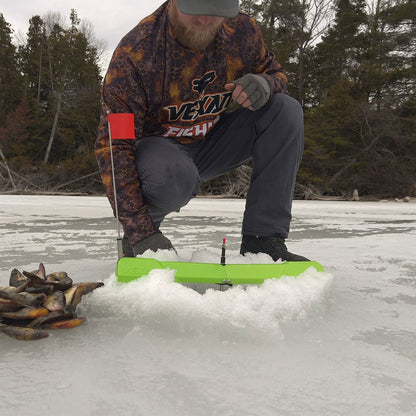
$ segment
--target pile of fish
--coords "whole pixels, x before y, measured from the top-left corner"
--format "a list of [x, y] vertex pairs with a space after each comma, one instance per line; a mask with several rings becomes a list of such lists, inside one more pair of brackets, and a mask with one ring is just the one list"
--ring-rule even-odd
[[0, 332], [18, 340], [38, 340], [49, 336], [47, 329], [62, 329], [73, 328], [85, 322], [85, 318], [77, 317], [76, 308], [83, 296], [104, 285], [102, 282], [94, 282], [74, 283], [66, 272], [57, 272], [46, 275], [44, 264], [40, 263], [38, 270], [32, 272], [20, 271], [16, 269], [12, 270], [8, 286], [0, 287]]

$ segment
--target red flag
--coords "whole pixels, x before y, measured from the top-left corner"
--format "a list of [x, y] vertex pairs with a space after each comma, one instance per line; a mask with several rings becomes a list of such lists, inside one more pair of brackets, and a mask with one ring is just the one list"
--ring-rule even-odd
[[132, 113], [109, 113], [108, 116], [109, 127], [111, 131], [111, 139], [135, 139], [134, 114]]

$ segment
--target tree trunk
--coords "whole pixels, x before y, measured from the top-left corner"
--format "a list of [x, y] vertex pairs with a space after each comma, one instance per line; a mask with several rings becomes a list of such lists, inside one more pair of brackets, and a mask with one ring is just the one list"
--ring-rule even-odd
[[2, 163], [5, 168], [6, 169], [12, 186], [15, 191], [17, 188], [14, 181], [8, 166], [7, 163], [6, 159], [0, 147], [0, 155], [3, 161]]
[[43, 162], [46, 164], [48, 162], [52, 146], [55, 138], [58, 122], [61, 109], [62, 100], [63, 96], [63, 92], [60, 92], [58, 96], [57, 106], [55, 114], [52, 128], [47, 148], [45, 154]]
[[40, 49], [39, 70], [38, 77], [38, 81], [37, 100], [37, 106], [38, 110], [40, 106], [40, 102], [41, 84], [41, 80], [42, 66], [43, 50], [43, 46], [41, 42]]

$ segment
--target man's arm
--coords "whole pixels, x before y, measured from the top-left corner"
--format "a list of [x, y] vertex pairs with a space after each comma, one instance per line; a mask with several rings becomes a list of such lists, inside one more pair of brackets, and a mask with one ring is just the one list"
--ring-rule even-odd
[[117, 201], [114, 200], [111, 166], [110, 149], [108, 132], [107, 113], [133, 113], [135, 117], [135, 125], [136, 137], [141, 137], [146, 103], [146, 94], [141, 86], [133, 64], [123, 50], [115, 52], [104, 82], [102, 93], [102, 109], [98, 135], [95, 146], [95, 152], [102, 180], [109, 200], [114, 212], [116, 202], [118, 207], [119, 218], [130, 244], [133, 245], [158, 231], [151, 218], [144, 200], [135, 162], [135, 140], [112, 140], [115, 176], [117, 195]]
[[254, 111], [257, 110], [267, 103], [275, 93], [287, 93], [287, 78], [282, 67], [275, 59], [275, 55], [268, 50], [266, 46], [261, 32], [252, 18], [249, 22], [252, 31], [248, 36], [253, 38], [254, 42], [251, 46], [255, 59], [251, 71], [240, 78], [224, 85], [226, 89], [233, 92], [232, 96], [235, 101], [244, 107]]
[[259, 51], [258, 58], [253, 71], [254, 74], [258, 74], [265, 78], [269, 83], [272, 95], [276, 93], [286, 93], [288, 80], [283, 68], [280, 63], [278, 63], [274, 54], [270, 52], [264, 42], [264, 39], [261, 31], [255, 23], [253, 19], [249, 19], [252, 25], [255, 33], [255, 48]]

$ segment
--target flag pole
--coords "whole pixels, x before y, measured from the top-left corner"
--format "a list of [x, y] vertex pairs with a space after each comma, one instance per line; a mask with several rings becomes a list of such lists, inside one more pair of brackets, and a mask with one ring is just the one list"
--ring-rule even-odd
[[[118, 259], [122, 259], [123, 255], [122, 240], [121, 236], [119, 218], [117, 193], [115, 177], [114, 162], [112, 146], [112, 142], [111, 129], [110, 121], [108, 119], [108, 124], [109, 140], [110, 148], [111, 168], [112, 172], [113, 190], [114, 197], [115, 213], [116, 220], [117, 236], [117, 249]], [[107, 116], [111, 113], [107, 110]]]
[[222, 248], [221, 257], [221, 265], [224, 266], [226, 265], [226, 258], [225, 254], [226, 248], [226, 240], [227, 239], [223, 238]]

